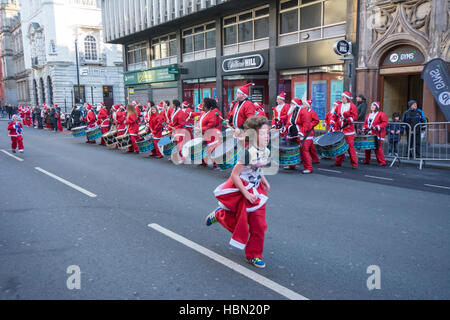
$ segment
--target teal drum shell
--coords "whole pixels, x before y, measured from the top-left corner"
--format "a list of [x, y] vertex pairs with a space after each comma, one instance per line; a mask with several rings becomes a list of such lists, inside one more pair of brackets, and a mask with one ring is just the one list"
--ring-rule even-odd
[[355, 149], [364, 150], [369, 150], [376, 149], [377, 143], [377, 136], [375, 135], [356, 135], [354, 139], [354, 143]]
[[139, 141], [138, 140], [137, 144], [140, 153], [149, 152], [147, 151], [152, 151], [154, 148], [153, 140], [152, 139], [144, 140], [146, 139]]
[[86, 136], [86, 130], [87, 126], [82, 126], [80, 127], [74, 128], [71, 130], [72, 132], [73, 137], [79, 137]]
[[87, 131], [86, 134], [89, 140], [92, 141], [93, 141], [102, 137], [103, 135], [100, 127], [98, 127]]
[[234, 167], [238, 160], [243, 149], [238, 143], [236, 139], [227, 139], [226, 141], [214, 149], [211, 154], [211, 158], [218, 166], [222, 170], [226, 170]]
[[171, 156], [171, 155], [173, 151], [176, 147], [176, 144], [173, 142], [171, 142], [169, 143], [165, 145], [164, 144], [163, 154], [168, 157]]
[[[300, 144], [296, 141], [291, 141], [281, 140], [279, 144], [278, 154], [279, 154], [278, 162], [280, 166], [295, 165], [299, 164], [301, 161]], [[278, 150], [275, 148], [273, 148], [273, 152], [274, 151]]]
[[330, 157], [330, 158], [339, 156], [343, 154], [348, 151], [349, 147], [345, 139], [344, 133], [340, 132], [330, 132], [326, 134], [319, 137], [314, 140], [315, 147], [319, 154], [325, 157]]

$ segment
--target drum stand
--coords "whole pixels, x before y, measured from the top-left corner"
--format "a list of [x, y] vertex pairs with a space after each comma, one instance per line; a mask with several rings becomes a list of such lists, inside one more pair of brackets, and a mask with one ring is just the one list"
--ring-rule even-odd
[[389, 167], [392, 168], [396, 161], [398, 161], [400, 167], [401, 162], [400, 158], [397, 156], [395, 156], [393, 161], [392, 162]]

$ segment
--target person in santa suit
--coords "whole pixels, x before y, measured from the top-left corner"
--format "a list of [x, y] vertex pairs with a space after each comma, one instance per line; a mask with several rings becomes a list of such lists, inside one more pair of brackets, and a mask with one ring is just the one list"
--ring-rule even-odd
[[25, 118], [25, 116], [24, 107], [21, 105], [18, 106], [18, 111], [20, 118], [21, 122], [24, 122]]
[[23, 128], [18, 116], [13, 114], [12, 118], [12, 122], [11, 120], [8, 124], [7, 129], [9, 131], [8, 135], [11, 139], [11, 148], [13, 153], [16, 153], [17, 146], [20, 153], [24, 153], [23, 137], [22, 132], [23, 132]]
[[[288, 119], [285, 132], [289, 140], [296, 140], [301, 146], [300, 150], [301, 154], [301, 159], [303, 163], [304, 167], [303, 174], [308, 174], [313, 172], [310, 150], [313, 139], [315, 137], [310, 135], [313, 129], [312, 124], [312, 119], [311, 115], [303, 105], [302, 100], [298, 98], [294, 98], [291, 102], [291, 107], [293, 107], [293, 110]], [[287, 169], [295, 170], [297, 165], [290, 165]]]
[[[377, 149], [375, 149], [375, 153], [377, 161], [380, 166], [386, 166], [385, 156], [383, 150], [383, 143], [385, 138], [386, 132], [386, 128], [388, 124], [388, 120], [386, 114], [380, 110], [380, 102], [373, 102], [371, 105], [371, 113], [366, 116], [365, 122], [363, 126], [363, 130], [369, 134], [377, 136]], [[371, 156], [371, 150], [365, 150], [365, 159], [364, 164], [370, 164]]]
[[267, 226], [266, 217], [266, 206], [270, 185], [263, 173], [262, 169], [269, 164], [270, 152], [268, 148], [270, 124], [267, 118], [254, 116], [246, 120], [244, 127], [250, 138], [249, 143], [234, 168], [229, 179], [214, 190], [214, 194], [219, 203], [219, 207], [209, 214], [204, 221], [207, 226], [219, 223], [225, 228], [232, 233], [230, 245], [245, 251], [246, 261], [258, 268], [265, 268], [265, 263], [262, 257]]
[[245, 121], [249, 118], [255, 116], [256, 107], [249, 99], [249, 87], [255, 84], [249, 83], [238, 89], [236, 96], [237, 101], [232, 104], [231, 110], [228, 116], [228, 121], [229, 125], [235, 129], [235, 135], [240, 137], [240, 132], [243, 128]]
[[192, 133], [193, 128], [194, 124], [195, 116], [193, 115], [193, 111], [194, 112], [190, 106], [189, 102], [185, 101], [182, 103], [182, 107], [185, 113], [186, 117], [185, 121], [186, 123], [187, 128], [191, 131], [191, 136], [193, 136]]
[[[102, 134], [108, 133], [107, 132], [109, 131], [110, 119], [108, 111], [106, 107], [103, 103], [99, 103], [99, 107], [100, 107], [97, 117], [97, 125], [101, 126]], [[100, 145], [105, 146], [107, 145], [102, 136]]]
[[171, 106], [170, 101], [167, 100], [163, 102], [163, 107], [164, 111], [165, 121], [166, 125], [170, 128], [171, 124], [171, 120], [174, 110]]
[[[358, 165], [356, 152], [354, 146], [354, 137], [356, 133], [354, 123], [358, 117], [357, 107], [352, 103], [352, 96], [350, 92], [344, 92], [342, 96], [342, 104], [338, 105], [335, 111], [331, 120], [331, 125], [335, 131], [340, 131], [344, 133], [346, 141], [349, 147], [348, 151], [350, 158], [352, 169], [357, 169]], [[334, 166], [341, 167], [345, 158], [345, 154], [336, 157]]]
[[124, 106], [120, 105], [115, 115], [115, 122], [118, 133], [117, 135], [120, 136], [124, 135], [126, 130], [126, 123], [125, 125], [126, 118], [127, 116], [126, 111]]
[[[311, 115], [312, 123], [312, 127], [313, 129], [308, 137], [312, 137], [314, 139], [315, 135], [315, 131], [314, 128], [321, 123], [318, 116], [316, 112], [313, 110], [312, 105], [312, 100], [305, 100], [307, 101], [303, 101], [304, 106], [306, 109]], [[308, 143], [309, 147], [309, 151], [311, 155], [313, 163], [317, 164], [321, 164], [316, 150], [313, 141], [312, 143]]]
[[334, 116], [334, 113], [338, 105], [342, 104], [342, 102], [340, 101], [335, 101], [332, 106], [330, 110], [326, 115], [325, 119], [325, 123], [327, 132], [333, 131], [334, 127], [330, 125], [333, 123], [331, 122]]
[[151, 152], [150, 156], [160, 158], [164, 157], [158, 145], [159, 142], [162, 137], [162, 133], [164, 128], [163, 124], [165, 120], [164, 119], [164, 114], [158, 111], [158, 107], [152, 106], [149, 112], [148, 129], [152, 134], [154, 148]]
[[[86, 116], [85, 119], [84, 119], [87, 125], [87, 129], [91, 129], [96, 127], [96, 123], [97, 119], [92, 106], [89, 103], [86, 107], [87, 112], [88, 111]], [[86, 143], [96, 144], [96, 141], [90, 141], [86, 135]]]
[[172, 104], [174, 108], [174, 112], [172, 114], [170, 122], [171, 123], [170, 127], [172, 132], [173, 132], [172, 136], [177, 146], [179, 153], [179, 157], [182, 158], [182, 149], [185, 143], [191, 139], [190, 132], [185, 128], [186, 124], [186, 115], [183, 109], [179, 100], [172, 100]]
[[55, 130], [62, 132], [63, 130], [62, 124], [61, 121], [61, 109], [58, 104], [56, 104], [54, 105], [55, 109], [55, 115], [56, 123]]
[[273, 108], [272, 128], [280, 129], [284, 126], [287, 121], [287, 114], [290, 108], [289, 104], [286, 103], [285, 100], [286, 95], [285, 92], [281, 92], [279, 96], [277, 96], [277, 106]]
[[30, 127], [32, 126], [31, 117], [31, 108], [27, 106], [23, 108], [24, 118], [24, 125]]
[[129, 104], [127, 107], [127, 116], [125, 124], [127, 125], [128, 131], [130, 137], [131, 145], [128, 150], [128, 152], [132, 152], [139, 153], [139, 149], [137, 145], [137, 141], [139, 138], [139, 126], [138, 117], [137, 113], [136, 108], [133, 104]]
[[263, 104], [259, 102], [256, 102], [254, 103], [255, 107], [255, 116], [262, 116], [267, 118], [267, 116], [265, 112], [265, 109]]
[[[207, 145], [208, 150], [208, 154], [212, 154], [215, 148], [219, 145], [221, 133], [222, 115], [218, 108], [215, 100], [210, 98], [203, 98], [203, 113], [198, 121], [198, 126], [196, 129], [196, 133], [203, 136], [204, 141]], [[207, 162], [206, 159], [202, 159], [202, 166], [207, 166]], [[216, 168], [217, 164], [213, 162], [213, 167]]]

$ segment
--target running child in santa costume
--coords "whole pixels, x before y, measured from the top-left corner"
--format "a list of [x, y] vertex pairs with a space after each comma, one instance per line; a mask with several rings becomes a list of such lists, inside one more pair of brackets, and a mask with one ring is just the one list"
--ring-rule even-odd
[[280, 129], [284, 126], [287, 121], [287, 115], [288, 111], [290, 108], [289, 104], [285, 103], [286, 96], [285, 92], [281, 92], [279, 96], [277, 96], [277, 106], [273, 108], [272, 128], [276, 129]]
[[249, 143], [233, 170], [229, 179], [215, 189], [214, 193], [219, 203], [219, 207], [207, 216], [205, 221], [207, 226], [218, 222], [233, 234], [229, 244], [240, 249], [245, 249], [245, 255], [247, 262], [258, 268], [264, 268], [265, 264], [262, 258], [265, 235], [267, 228], [266, 217], [266, 203], [268, 199], [267, 195], [270, 190], [270, 185], [263, 173], [262, 168], [268, 165], [270, 153], [268, 149], [270, 124], [266, 117], [251, 117], [244, 123], [244, 128], [250, 139]]
[[[345, 134], [345, 139], [349, 147], [348, 151], [350, 158], [352, 169], [358, 169], [358, 164], [356, 152], [354, 146], [354, 137], [356, 133], [354, 123], [358, 118], [357, 107], [351, 102], [353, 98], [350, 92], [344, 92], [342, 96], [342, 104], [337, 106], [332, 118], [331, 123], [335, 131], [341, 131]], [[340, 167], [345, 159], [345, 154], [336, 157], [334, 166]]]
[[159, 142], [162, 137], [162, 133], [164, 128], [163, 124], [165, 120], [164, 121], [164, 116], [162, 112], [159, 112], [157, 107], [152, 106], [149, 112], [148, 129], [152, 134], [154, 148], [151, 152], [150, 156], [160, 158], [164, 157], [158, 145]]
[[139, 149], [137, 145], [137, 141], [139, 137], [139, 122], [138, 115], [136, 109], [136, 108], [133, 104], [129, 104], [127, 107], [127, 118], [125, 124], [126, 124], [128, 128], [128, 132], [130, 139], [131, 145], [128, 150], [128, 152], [132, 152], [139, 153]]
[[[97, 116], [97, 125], [101, 126], [102, 134], [106, 134], [109, 130], [110, 123], [110, 119], [108, 111], [106, 107], [103, 103], [99, 103], [99, 108], [100, 106], [99, 112]], [[106, 146], [106, 143], [102, 136], [100, 145]]]
[[23, 128], [18, 116], [17, 115], [13, 115], [12, 117], [12, 121], [9, 122], [8, 125], [7, 129], [9, 132], [8, 136], [11, 138], [11, 148], [13, 153], [16, 153], [17, 146], [20, 153], [24, 153], [23, 138], [22, 131], [23, 133]]
[[[370, 134], [376, 135], [378, 140], [376, 145], [377, 147], [375, 153], [377, 161], [380, 166], [386, 166], [385, 156], [383, 150], [383, 143], [385, 138], [386, 132], [386, 128], [388, 124], [388, 120], [386, 114], [380, 110], [380, 102], [373, 102], [371, 105], [371, 113], [366, 116], [365, 122], [362, 129]], [[364, 164], [370, 164], [371, 156], [371, 149], [365, 151], [365, 159]]]
[[311, 114], [312, 128], [313, 128], [309, 136], [310, 137], [312, 137], [312, 142], [308, 143], [309, 147], [309, 152], [312, 158], [313, 163], [317, 164], [321, 164], [316, 150], [314, 145], [313, 140], [315, 136], [315, 132], [314, 128], [321, 123], [318, 116], [316, 112], [313, 110], [312, 105], [312, 100], [305, 100], [307, 101], [303, 101], [303, 103], [307, 111]]
[[[86, 107], [86, 108], [88, 111], [87, 116], [86, 114], [85, 120], [87, 124], [87, 128], [90, 129], [95, 128], [96, 126], [96, 120], [97, 122], [96, 116], [93, 110], [93, 108], [89, 103]], [[89, 143], [96, 144], [96, 141], [90, 141], [86, 135], [86, 143]]]

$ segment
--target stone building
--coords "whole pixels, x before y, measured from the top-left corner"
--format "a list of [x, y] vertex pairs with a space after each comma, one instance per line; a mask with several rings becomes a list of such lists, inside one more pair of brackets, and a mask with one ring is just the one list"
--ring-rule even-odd
[[357, 67], [357, 92], [365, 93], [369, 101], [380, 101], [389, 118], [393, 112], [404, 112], [407, 108], [407, 101], [416, 100], [430, 121], [445, 121], [444, 117], [427, 86], [421, 78], [421, 73], [426, 63], [435, 58], [440, 58], [450, 63], [449, 43], [450, 31], [449, 25], [450, 1], [446, 0], [397, 0], [393, 1], [379, 0], [362, 0], [360, 4], [359, 47]]
[[[121, 46], [103, 43], [102, 17], [99, 2], [94, 0], [53, 0], [49, 1], [33, 0], [23, 0], [21, 10], [25, 64], [25, 68], [31, 70], [29, 77], [29, 88], [32, 104], [41, 104], [45, 102], [52, 105], [56, 103], [66, 111], [70, 111], [75, 103], [93, 103], [103, 102], [108, 105], [124, 103], [123, 74], [122, 50]], [[76, 60], [76, 46], [78, 50], [80, 88], [78, 86]]]

